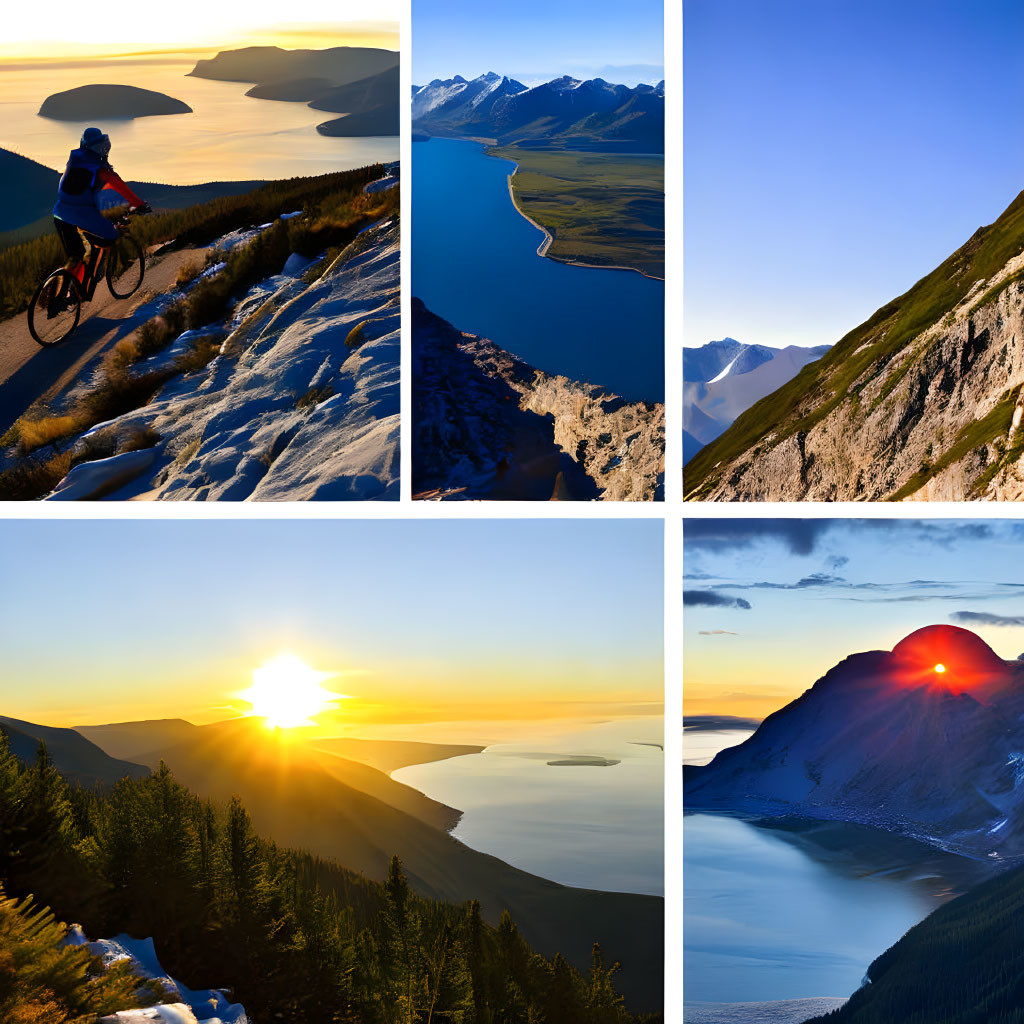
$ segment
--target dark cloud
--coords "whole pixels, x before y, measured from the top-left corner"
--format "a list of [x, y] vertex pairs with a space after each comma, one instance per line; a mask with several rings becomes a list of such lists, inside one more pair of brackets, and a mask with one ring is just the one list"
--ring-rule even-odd
[[1004, 616], [986, 612], [964, 611], [953, 612], [950, 618], [959, 622], [1002, 627], [1024, 626], [1024, 616]]
[[842, 568], [848, 564], [850, 560], [848, 556], [832, 556], [829, 560], [829, 565], [832, 570], [836, 571]]
[[733, 607], [745, 610], [750, 610], [752, 606], [749, 602], [742, 598], [734, 598], [711, 590], [683, 590], [683, 606], [724, 607]]
[[794, 589], [802, 589], [810, 587], [827, 586], [839, 584], [845, 584], [847, 581], [841, 576], [818, 572], [802, 578], [794, 585]]
[[724, 551], [748, 547], [768, 537], [782, 542], [792, 554], [807, 555], [813, 552], [818, 542], [831, 527], [834, 521], [822, 519], [689, 519], [684, 521], [684, 545], [697, 550]]
[[[745, 548], [767, 539], [775, 540], [782, 544], [794, 555], [811, 555], [830, 532], [834, 544], [844, 534], [860, 533], [883, 535], [898, 543], [921, 542], [948, 548], [959, 542], [993, 539], [1004, 529], [1014, 539], [1024, 539], [1024, 524], [1006, 525], [975, 521], [926, 521], [910, 519], [688, 519], [684, 521], [684, 544], [691, 549], [721, 552]], [[845, 555], [834, 557], [848, 560]]]
[[733, 631], [721, 629], [715, 629], [713, 630], [699, 630], [697, 635], [712, 636], [726, 635], [733, 636], [740, 635]]

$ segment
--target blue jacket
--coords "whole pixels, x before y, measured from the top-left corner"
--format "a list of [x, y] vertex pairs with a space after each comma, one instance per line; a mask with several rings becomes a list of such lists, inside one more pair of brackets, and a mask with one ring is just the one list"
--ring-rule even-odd
[[98, 208], [97, 194], [104, 186], [98, 179], [99, 172], [109, 165], [103, 157], [89, 150], [79, 148], [71, 151], [65, 171], [60, 178], [58, 189], [58, 204], [65, 206], [86, 206]]

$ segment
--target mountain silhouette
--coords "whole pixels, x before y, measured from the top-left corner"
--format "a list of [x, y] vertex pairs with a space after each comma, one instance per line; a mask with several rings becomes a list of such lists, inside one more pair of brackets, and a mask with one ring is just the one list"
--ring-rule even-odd
[[833, 668], [797, 699], [767, 718], [746, 742], [720, 752], [708, 766], [686, 768], [685, 795], [687, 810], [731, 810], [771, 816], [788, 815], [862, 823], [922, 839], [950, 851], [977, 857], [1013, 861], [1024, 857], [1024, 662], [1001, 660], [984, 641], [970, 630], [939, 624], [913, 632], [891, 650], [854, 654]]
[[103, 785], [111, 786], [124, 777], [136, 779], [144, 777], [150, 773], [143, 765], [113, 758], [98, 746], [72, 729], [47, 727], [11, 718], [0, 716], [0, 731], [7, 736], [11, 751], [26, 765], [35, 762], [40, 741], [44, 742], [49, 756], [58, 770], [70, 781], [85, 786]]

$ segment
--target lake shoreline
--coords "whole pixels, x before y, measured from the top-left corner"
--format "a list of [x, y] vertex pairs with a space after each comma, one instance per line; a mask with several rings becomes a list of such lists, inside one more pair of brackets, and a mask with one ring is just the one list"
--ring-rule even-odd
[[[665, 278], [644, 272], [638, 268], [629, 266], [594, 264], [581, 261], [568, 259], [549, 254], [549, 248], [553, 241], [552, 233], [523, 211], [516, 198], [513, 183], [513, 177], [520, 170], [518, 162], [512, 161], [514, 165], [513, 170], [507, 177], [509, 195], [513, 205], [519, 215], [544, 234], [544, 238], [536, 251], [538, 256], [545, 258], [564, 265], [599, 270], [624, 271], [636, 273], [648, 279], [664, 283]], [[495, 159], [508, 159], [503, 156]], [[485, 150], [485, 155], [492, 155]]]

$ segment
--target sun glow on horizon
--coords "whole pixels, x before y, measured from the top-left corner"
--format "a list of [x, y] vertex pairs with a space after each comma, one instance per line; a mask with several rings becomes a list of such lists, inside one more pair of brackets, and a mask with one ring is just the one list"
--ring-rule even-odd
[[944, 664], [939, 663], [934, 666], [934, 671], [939, 674], [942, 674], [946, 672], [946, 668]]
[[322, 684], [338, 674], [314, 669], [291, 653], [282, 653], [253, 672], [253, 685], [237, 695], [251, 704], [251, 709], [245, 716], [263, 718], [270, 729], [284, 729], [317, 725], [313, 718], [323, 712], [337, 709], [341, 701], [350, 697], [326, 689]]

